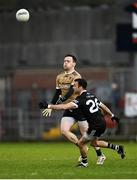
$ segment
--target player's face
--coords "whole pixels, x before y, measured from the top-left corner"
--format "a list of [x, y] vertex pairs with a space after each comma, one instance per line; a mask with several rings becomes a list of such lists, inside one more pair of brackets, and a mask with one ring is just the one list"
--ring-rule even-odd
[[69, 71], [69, 70], [73, 70], [76, 64], [75, 61], [74, 63], [72, 57], [68, 56], [64, 58], [64, 62], [63, 66], [64, 70]]
[[73, 88], [75, 93], [81, 94], [80, 93], [81, 89], [78, 83], [79, 82], [74, 82]]

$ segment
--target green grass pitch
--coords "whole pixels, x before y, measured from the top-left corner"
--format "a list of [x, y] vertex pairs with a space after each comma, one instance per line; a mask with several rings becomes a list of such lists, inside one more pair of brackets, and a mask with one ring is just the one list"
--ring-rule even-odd
[[50, 143], [46, 142], [44, 143], [0, 143], [0, 179], [60, 179], [96, 179], [94, 178], [100, 179], [104, 178], [107, 179], [111, 178], [115, 179], [119, 178], [120, 179], [124, 178], [124, 179], [128, 178], [133, 179], [131, 178], [137, 179], [137, 144], [132, 142], [121, 142], [125, 147], [126, 153], [126, 157], [123, 161], [118, 154], [112, 150], [108, 149], [102, 149], [107, 158], [103, 166], [96, 165], [96, 156], [95, 151], [90, 146], [88, 159], [89, 159], [89, 168], [80, 168], [76, 167], [77, 161], [79, 154], [78, 148], [73, 145], [73, 144], [65, 142], [58, 142]]

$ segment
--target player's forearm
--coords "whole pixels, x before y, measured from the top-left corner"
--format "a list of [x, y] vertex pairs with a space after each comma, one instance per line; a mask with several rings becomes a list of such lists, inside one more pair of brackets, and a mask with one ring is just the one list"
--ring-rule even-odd
[[65, 110], [65, 108], [63, 104], [55, 105], [49, 104], [48, 107], [49, 109], [60, 110]]
[[49, 109], [59, 110], [63, 110], [75, 108], [75, 107], [72, 103], [68, 103], [66, 104], [60, 104], [56, 105], [50, 104], [48, 106]]
[[60, 89], [56, 89], [55, 93], [51, 101], [51, 104], [56, 104], [56, 103], [58, 99], [60, 94], [61, 94], [61, 90]]
[[40, 101], [39, 104], [39, 108], [41, 109], [45, 109], [49, 108], [47, 109], [61, 110], [72, 109], [77, 108], [77, 105], [76, 104], [72, 102], [65, 104], [59, 104], [55, 105], [51, 104], [48, 104], [47, 101]]
[[100, 106], [101, 108], [105, 113], [106, 115], [106, 113], [112, 117], [114, 115], [108, 107], [102, 103], [101, 104]]

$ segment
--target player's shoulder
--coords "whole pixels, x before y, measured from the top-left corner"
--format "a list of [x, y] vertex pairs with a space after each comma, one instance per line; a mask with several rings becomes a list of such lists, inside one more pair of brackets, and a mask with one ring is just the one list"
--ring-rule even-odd
[[81, 77], [80, 73], [75, 70], [71, 73], [75, 76], [81, 78]]
[[65, 72], [61, 72], [55, 77], [59, 78], [65, 75]]
[[85, 94], [86, 98], [96, 98], [96, 97], [92, 92], [88, 91], [86, 91]]

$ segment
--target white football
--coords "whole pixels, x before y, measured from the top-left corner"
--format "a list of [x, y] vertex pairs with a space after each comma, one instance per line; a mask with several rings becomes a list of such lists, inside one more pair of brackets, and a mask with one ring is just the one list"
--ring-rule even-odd
[[28, 10], [24, 9], [19, 9], [16, 13], [16, 19], [19, 21], [23, 22], [27, 22], [29, 20], [30, 16]]

